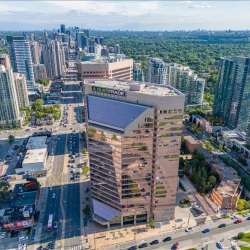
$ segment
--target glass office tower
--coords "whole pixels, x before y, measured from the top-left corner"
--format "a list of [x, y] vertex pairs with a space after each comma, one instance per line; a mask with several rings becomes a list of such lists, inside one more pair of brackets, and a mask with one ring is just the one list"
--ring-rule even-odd
[[84, 80], [87, 121], [87, 140], [89, 153], [92, 196], [93, 206], [93, 219], [101, 224], [109, 226], [117, 224], [122, 225], [145, 221], [152, 217], [157, 221], [173, 219], [178, 183], [178, 172], [183, 111], [185, 98], [183, 94], [170, 86], [155, 86], [149, 83], [141, 83], [124, 80], [94, 80]]

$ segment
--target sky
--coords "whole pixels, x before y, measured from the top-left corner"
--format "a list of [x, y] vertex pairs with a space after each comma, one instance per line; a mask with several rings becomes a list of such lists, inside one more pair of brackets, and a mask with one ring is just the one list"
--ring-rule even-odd
[[198, 29], [215, 30], [223, 30], [227, 29], [238, 30], [245, 30], [250, 28], [250, 1], [160, 1], [156, 0], [148, 1], [140, 0], [142, 1], [122, 1], [118, 0], [108, 1], [36, 1], [0, 1], [0, 30], [37, 30], [59, 28], [60, 24], [64, 23], [66, 27], [73, 26], [77, 26], [81, 28], [89, 28], [97, 30], [130, 30], [141, 31], [146, 30], [150, 31], [181, 30], [194, 30]]

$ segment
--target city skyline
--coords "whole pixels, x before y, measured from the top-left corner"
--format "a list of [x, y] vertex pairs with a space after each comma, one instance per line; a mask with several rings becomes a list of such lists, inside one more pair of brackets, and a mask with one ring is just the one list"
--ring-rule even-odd
[[86, 1], [82, 2], [52, 1], [48, 2], [38, 1], [34, 3], [30, 7], [30, 2], [26, 1], [18, 2], [9, 2], [5, 1], [0, 3], [0, 30], [20, 30], [51, 29], [57, 27], [60, 23], [65, 23], [66, 27], [77, 25], [81, 27], [91, 27], [98, 30], [112, 30], [116, 29], [127, 30], [149, 30], [153, 31], [164, 30], [194, 30], [198, 29], [215, 30], [220, 30], [231, 29], [242, 30], [247, 29], [250, 18], [247, 11], [250, 6], [250, 2], [224, 2], [220, 1], [216, 2], [182, 1], [171, 1], [167, 2], [163, 1], [121, 1], [117, 2], [111, 1]]

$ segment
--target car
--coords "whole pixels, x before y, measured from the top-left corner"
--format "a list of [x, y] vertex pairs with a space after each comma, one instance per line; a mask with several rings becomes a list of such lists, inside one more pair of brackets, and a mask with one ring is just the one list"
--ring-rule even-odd
[[74, 176], [71, 176], [70, 179], [70, 181], [75, 181], [75, 180]]
[[244, 217], [249, 217], [250, 215], [250, 213], [247, 213], [242, 216]]
[[197, 203], [195, 203], [195, 207], [198, 208], [200, 208], [200, 205]]
[[178, 249], [179, 245], [179, 243], [177, 241], [174, 245], [174, 249]]
[[73, 169], [69, 172], [72, 174], [75, 172]]
[[159, 241], [157, 240], [152, 240], [154, 241], [150, 242], [150, 245], [154, 245], [159, 243]]
[[144, 248], [148, 246], [148, 244], [146, 243], [144, 243], [140, 245], [139, 244], [138, 248]]
[[218, 227], [218, 228], [222, 228], [226, 227], [226, 224], [224, 222], [222, 225], [221, 223]]
[[54, 228], [57, 228], [57, 222], [54, 222]]
[[53, 193], [52, 198], [55, 198], [56, 197], [55, 193]]
[[206, 233], [210, 232], [210, 228], [207, 228], [205, 229], [201, 232]]
[[242, 221], [243, 220], [239, 219], [235, 221], [234, 224], [238, 224], [242, 222]]
[[50, 187], [50, 191], [54, 190], [52, 188], [52, 187]]
[[248, 217], [247, 220], [250, 220], [250, 217]]
[[21, 236], [23, 237], [19, 237], [19, 241], [21, 241], [28, 240], [28, 236]]
[[129, 250], [136, 250], [137, 248], [137, 246], [131, 246], [131, 247], [127, 249]]
[[216, 243], [219, 249], [224, 249], [224, 246], [220, 241]]
[[1, 234], [1, 238], [5, 238], [6, 236], [6, 232], [2, 232]]
[[171, 241], [173, 239], [171, 237], [167, 237], [163, 239], [163, 242]]
[[193, 231], [193, 227], [190, 227], [186, 229], [185, 232], [188, 232]]
[[239, 219], [239, 216], [236, 215], [234, 216], [231, 217], [232, 220]]

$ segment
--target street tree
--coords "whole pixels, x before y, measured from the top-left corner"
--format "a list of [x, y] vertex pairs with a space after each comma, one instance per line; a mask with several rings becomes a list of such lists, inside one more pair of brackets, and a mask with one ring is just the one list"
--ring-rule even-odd
[[15, 139], [16, 138], [12, 135], [10, 135], [8, 136], [9, 144], [13, 144], [12, 143]]
[[0, 201], [2, 202], [8, 199], [10, 194], [9, 192], [10, 186], [11, 186], [9, 182], [5, 181], [0, 181]]
[[89, 171], [89, 167], [87, 165], [83, 165], [82, 167], [82, 171], [85, 176], [87, 176], [87, 175]]

